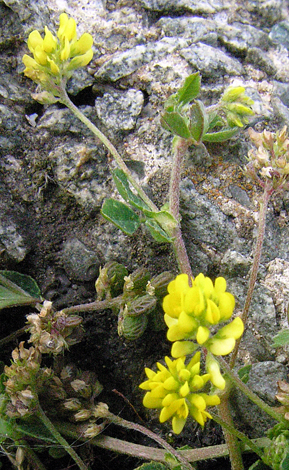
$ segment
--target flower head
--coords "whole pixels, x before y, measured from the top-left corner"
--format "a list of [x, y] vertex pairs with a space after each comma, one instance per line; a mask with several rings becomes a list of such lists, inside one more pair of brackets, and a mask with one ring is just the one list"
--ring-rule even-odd
[[87, 65], [91, 60], [93, 56], [92, 46], [93, 42], [92, 36], [86, 32], [77, 40], [76, 23], [74, 19], [68, 17], [66, 13], [62, 13], [59, 18], [60, 23], [56, 37], [45, 25], [45, 33], [43, 38], [37, 29], [31, 32], [28, 39], [28, 47], [34, 58], [26, 54], [23, 57], [23, 62], [25, 66], [24, 74], [40, 85], [47, 91], [51, 92], [53, 96], [58, 96], [56, 87], [62, 84], [72, 75], [73, 70]]
[[159, 418], [161, 423], [166, 421], [172, 418], [172, 426], [174, 433], [179, 434], [183, 428], [189, 415], [193, 417], [202, 427], [211, 415], [206, 411], [206, 407], [220, 404], [220, 398], [216, 395], [209, 395], [200, 391], [212, 376], [209, 374], [200, 375], [200, 354], [198, 351], [186, 366], [184, 356], [172, 361], [168, 356], [165, 360], [167, 367], [157, 362], [158, 371], [156, 372], [148, 368], [145, 369], [148, 380], [140, 384], [140, 388], [147, 391], [143, 400], [144, 407], [161, 409]]
[[214, 285], [211, 279], [200, 274], [194, 279], [192, 279], [192, 286], [189, 286], [189, 280], [187, 274], [181, 274], [176, 277], [176, 279], [169, 284], [168, 289], [169, 294], [164, 298], [163, 307], [165, 313], [164, 318], [168, 328], [167, 338], [174, 343], [172, 353], [173, 357], [177, 357], [189, 354], [196, 350], [200, 345], [204, 345], [208, 350], [214, 350], [214, 354], [218, 354], [223, 355], [231, 352], [235, 344], [235, 340], [241, 336], [243, 332], [243, 324], [241, 319], [237, 318], [227, 326], [221, 329], [212, 338], [210, 328], [213, 326], [226, 321], [231, 318], [235, 304], [234, 296], [230, 293], [226, 291], [226, 282], [224, 278], [220, 277], [216, 279]]
[[282, 189], [287, 190], [289, 189], [289, 139], [286, 126], [283, 129], [274, 133], [264, 130], [261, 134], [251, 129], [248, 130], [252, 143], [255, 145], [255, 149], [251, 149], [248, 154], [248, 159], [249, 163], [246, 167], [246, 173], [250, 176], [262, 186], [264, 186], [265, 182], [269, 183], [273, 190], [278, 190]]

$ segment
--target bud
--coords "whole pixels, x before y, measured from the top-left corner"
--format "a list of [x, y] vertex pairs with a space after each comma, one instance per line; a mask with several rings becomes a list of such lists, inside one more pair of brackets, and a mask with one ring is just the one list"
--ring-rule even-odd
[[121, 294], [123, 289], [124, 282], [124, 278], [128, 275], [128, 272], [124, 265], [121, 264], [114, 261], [105, 264], [101, 270], [99, 276], [95, 284], [96, 291], [100, 300], [105, 299], [109, 295], [113, 298]]
[[150, 279], [150, 274], [148, 270], [144, 268], [138, 268], [138, 269], [128, 276], [125, 280], [124, 288], [123, 289], [124, 293], [129, 293], [133, 292], [135, 294], [141, 294], [145, 291], [147, 284]]
[[76, 414], [75, 412], [74, 417], [76, 421], [85, 421], [89, 419], [92, 415], [92, 414], [91, 410], [85, 409], [80, 409]]
[[151, 279], [150, 284], [154, 289], [154, 295], [160, 299], [164, 299], [162, 298], [168, 293], [167, 288], [169, 283], [173, 280], [175, 276], [170, 272], [166, 271], [157, 276], [155, 276]]
[[80, 410], [82, 405], [80, 401], [78, 399], [74, 398], [69, 398], [64, 401], [63, 405], [65, 408], [66, 409], [72, 411], [76, 411]]
[[141, 337], [145, 331], [148, 323], [148, 316], [146, 315], [132, 316], [124, 315], [120, 312], [118, 320], [118, 332], [119, 336], [124, 336], [128, 340], [135, 340]]
[[131, 316], [136, 317], [142, 315], [147, 315], [151, 313], [155, 308], [157, 303], [157, 299], [148, 294], [145, 295], [137, 298], [136, 298], [131, 301], [127, 303], [126, 308], [124, 314], [126, 316]]
[[92, 423], [88, 425], [84, 431], [83, 434], [85, 438], [91, 439], [95, 437], [103, 431], [105, 423], [98, 425], [96, 423]]

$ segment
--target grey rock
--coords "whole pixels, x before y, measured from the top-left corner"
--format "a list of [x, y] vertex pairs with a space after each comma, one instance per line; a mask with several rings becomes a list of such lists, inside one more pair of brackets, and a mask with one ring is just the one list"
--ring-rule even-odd
[[165, 12], [172, 12], [183, 11], [185, 10], [195, 14], [212, 14], [223, 9], [225, 5], [225, 2], [221, 0], [213, 1], [215, 0], [141, 0], [142, 5], [147, 9], [152, 11]]
[[117, 131], [128, 131], [134, 128], [138, 117], [142, 110], [144, 99], [143, 93], [140, 90], [130, 89], [124, 92], [116, 91], [110, 93], [106, 93], [100, 98], [96, 98], [95, 105], [97, 114], [102, 123], [109, 129]]
[[162, 40], [155, 42], [139, 45], [123, 52], [114, 54], [112, 58], [103, 64], [95, 74], [95, 78], [103, 80], [108, 80], [115, 81], [121, 78], [126, 77], [140, 68], [141, 66], [150, 62], [156, 58], [160, 59], [173, 52], [181, 48], [186, 47], [189, 43], [188, 41], [182, 38], [163, 38]]
[[283, 104], [284, 105], [289, 108], [289, 84], [280, 82], [278, 81], [274, 81], [273, 84], [272, 96], [280, 99]]
[[65, 143], [60, 145], [49, 153], [48, 157], [54, 165], [54, 169], [55, 179], [63, 190], [76, 199], [77, 203], [81, 205], [85, 210], [89, 214], [99, 210], [108, 191], [109, 169], [106, 160], [106, 154], [102, 147], [97, 148], [94, 144], [77, 144], [72, 140], [68, 142], [67, 138]]
[[224, 213], [205, 196], [199, 194], [194, 188], [192, 183], [188, 180], [183, 180], [181, 187], [181, 194], [183, 226], [184, 234], [189, 235], [191, 243], [201, 243], [206, 245], [212, 249], [223, 253], [228, 247], [232, 241], [238, 238], [236, 230], [233, 223], [226, 217]]
[[273, 25], [282, 19], [284, 10], [286, 12], [286, 0], [245, 0], [243, 3], [244, 8], [251, 13], [253, 18], [261, 25], [259, 26], [269, 27]]
[[243, 71], [243, 68], [240, 62], [236, 59], [232, 58], [227, 54], [220, 50], [206, 44], [200, 43], [195, 43], [191, 47], [180, 50], [180, 54], [195, 70], [200, 72], [204, 78], [216, 78], [225, 74], [232, 75], [241, 75]]
[[156, 24], [156, 26], [160, 26], [161, 29], [164, 34], [169, 37], [178, 37], [180, 36], [190, 38], [194, 42], [202, 42], [213, 45], [217, 45], [216, 22], [212, 20], [198, 17], [182, 17], [178, 18], [162, 17]]
[[270, 58], [265, 52], [260, 49], [256, 47], [251, 47], [253, 48], [249, 48], [246, 57], [246, 62], [258, 67], [260, 70], [264, 71], [267, 75], [271, 76], [276, 74], [277, 73], [277, 69], [274, 64], [273, 62]]
[[274, 43], [282, 45], [288, 49], [289, 49], [289, 21], [285, 20], [273, 26], [273, 27], [269, 35], [269, 36]]
[[22, 262], [29, 251], [29, 247], [22, 233], [19, 225], [23, 222], [19, 213], [18, 215], [19, 223], [11, 213], [10, 205], [11, 207], [11, 202], [5, 190], [5, 186], [1, 182], [0, 186], [1, 192], [0, 205], [0, 258], [16, 262]]
[[17, 14], [21, 22], [29, 22], [29, 28], [34, 27], [32, 28], [43, 29], [45, 24], [49, 24], [50, 20], [50, 12], [46, 1], [40, 0], [36, 2], [32, 2], [29, 0], [4, 0], [5, 5], [10, 8], [13, 12]]
[[[277, 334], [279, 328], [277, 323], [275, 306], [272, 297], [271, 290], [264, 286], [257, 283], [254, 291], [247, 322], [247, 326], [241, 342], [240, 351], [240, 357], [243, 361], [252, 363], [258, 361], [273, 360], [275, 351], [272, 346], [272, 337]], [[236, 301], [236, 313], [241, 313], [244, 306], [248, 287], [248, 281], [239, 277], [234, 279], [228, 279], [228, 286], [227, 290], [234, 294]]]
[[246, 276], [251, 266], [251, 258], [247, 257], [233, 249], [228, 249], [225, 253], [221, 261], [220, 272], [223, 275], [231, 277], [238, 276]]
[[98, 277], [100, 265], [100, 261], [96, 253], [79, 240], [76, 238], [65, 241], [61, 257], [65, 270], [69, 278], [76, 280], [83, 281], [90, 281], [94, 280]]
[[23, 34], [23, 27], [16, 12], [14, 13], [8, 6], [5, 6], [5, 3], [1, 2], [0, 7], [1, 27], [0, 44], [1, 50], [6, 49], [16, 44], [19, 39]]
[[236, 22], [229, 25], [225, 25], [218, 29], [218, 37], [220, 41], [228, 50], [234, 54], [245, 55], [249, 47], [255, 47], [260, 48], [264, 50], [268, 49], [271, 43], [268, 34], [252, 26]]
[[[55, 106], [50, 106], [39, 120], [37, 124], [37, 128], [45, 134], [44, 130], [51, 132], [55, 135], [60, 135], [68, 133], [77, 134], [84, 136], [91, 137], [92, 133], [68, 108], [60, 109]], [[93, 122], [96, 117], [95, 109], [91, 106], [80, 106], [79, 108], [83, 113], [87, 117]]]
[[[266, 402], [270, 405], [278, 405], [275, 399], [275, 395], [277, 392], [277, 381], [282, 380], [286, 380], [287, 374], [286, 368], [284, 365], [275, 363], [272, 361], [266, 361], [254, 364], [253, 364], [249, 374], [249, 378], [247, 385], [250, 389]], [[265, 431], [271, 427], [276, 423], [273, 419], [263, 412], [242, 393], [240, 391], [236, 391], [232, 397], [231, 404], [236, 420], [248, 429], [250, 430], [250, 438], [257, 438], [263, 436]]]

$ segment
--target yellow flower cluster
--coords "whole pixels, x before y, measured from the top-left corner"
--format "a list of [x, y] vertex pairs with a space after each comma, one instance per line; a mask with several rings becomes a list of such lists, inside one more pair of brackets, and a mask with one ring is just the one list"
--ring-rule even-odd
[[[172, 430], [177, 434], [181, 432], [189, 415], [195, 419], [202, 426], [211, 415], [206, 411], [206, 406], [214, 406], [220, 403], [219, 395], [209, 395], [200, 391], [209, 380], [215, 388], [223, 390], [226, 384], [214, 355], [227, 355], [232, 351], [235, 345], [235, 340], [241, 337], [244, 327], [242, 320], [237, 318], [221, 328], [212, 336], [210, 329], [216, 325], [231, 319], [235, 303], [233, 295], [226, 291], [226, 280], [220, 276], [214, 282], [200, 273], [189, 285], [189, 277], [185, 274], [181, 274], [168, 284], [168, 295], [163, 299], [164, 318], [168, 328], [167, 338], [173, 342], [171, 354], [175, 360], [165, 357], [166, 367], [157, 362], [158, 372], [146, 368], [147, 380], [141, 384], [140, 388], [147, 390], [143, 403], [146, 408], [160, 408], [160, 423], [172, 418]], [[190, 361], [188, 365], [185, 365], [186, 356], [192, 353], [201, 346], [206, 347], [206, 374], [200, 376], [200, 361], [201, 353], [197, 352]]]
[[92, 46], [93, 42], [91, 34], [85, 33], [77, 40], [76, 24], [75, 20], [67, 16], [64, 12], [59, 18], [60, 26], [55, 37], [45, 25], [45, 34], [43, 39], [38, 30], [31, 31], [28, 40], [28, 47], [33, 57], [26, 54], [23, 57], [23, 62], [25, 66], [24, 74], [37, 83], [42, 85], [46, 90], [51, 91], [51, 86], [55, 92], [54, 84], [59, 85], [70, 77], [73, 71], [88, 64], [91, 60], [93, 56]]
[[172, 426], [174, 433], [178, 434], [182, 431], [188, 417], [190, 414], [202, 427], [211, 416], [206, 410], [206, 406], [214, 406], [220, 404], [220, 398], [216, 395], [209, 395], [205, 393], [199, 392], [211, 377], [210, 372], [204, 375], [200, 375], [200, 352], [197, 352], [187, 365], [185, 365], [185, 357], [181, 357], [173, 361], [166, 356], [165, 360], [167, 367], [157, 362], [158, 371], [156, 372], [146, 367], [145, 371], [148, 379], [139, 386], [142, 390], [148, 390], [144, 397], [143, 401], [144, 407], [161, 409], [160, 416], [160, 423], [164, 422], [172, 418]]
[[177, 276], [175, 280], [168, 285], [168, 290], [169, 294], [164, 298], [163, 307], [165, 313], [164, 318], [168, 328], [167, 338], [174, 343], [172, 349], [172, 353], [173, 357], [178, 357], [192, 353], [201, 345], [205, 346], [213, 355], [227, 355], [232, 351], [235, 345], [235, 340], [242, 336], [244, 328], [243, 323], [241, 319], [237, 317], [229, 324], [218, 330], [216, 334], [211, 337], [210, 328], [231, 318], [235, 304], [234, 296], [226, 291], [226, 282], [224, 278], [218, 277], [213, 284], [210, 278], [206, 277], [202, 274], [191, 280], [192, 286], [189, 285], [189, 278], [185, 273]]

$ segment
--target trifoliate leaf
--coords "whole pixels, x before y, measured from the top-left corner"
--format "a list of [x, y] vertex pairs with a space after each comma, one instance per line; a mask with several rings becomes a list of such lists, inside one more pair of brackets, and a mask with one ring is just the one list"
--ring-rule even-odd
[[140, 225], [140, 219], [136, 213], [126, 205], [119, 201], [112, 199], [107, 199], [104, 203], [101, 210], [102, 216], [111, 222], [128, 235], [133, 235]]
[[245, 383], [247, 383], [249, 379], [249, 374], [252, 367], [252, 365], [250, 364], [248, 364], [238, 370], [238, 374], [240, 379]]

